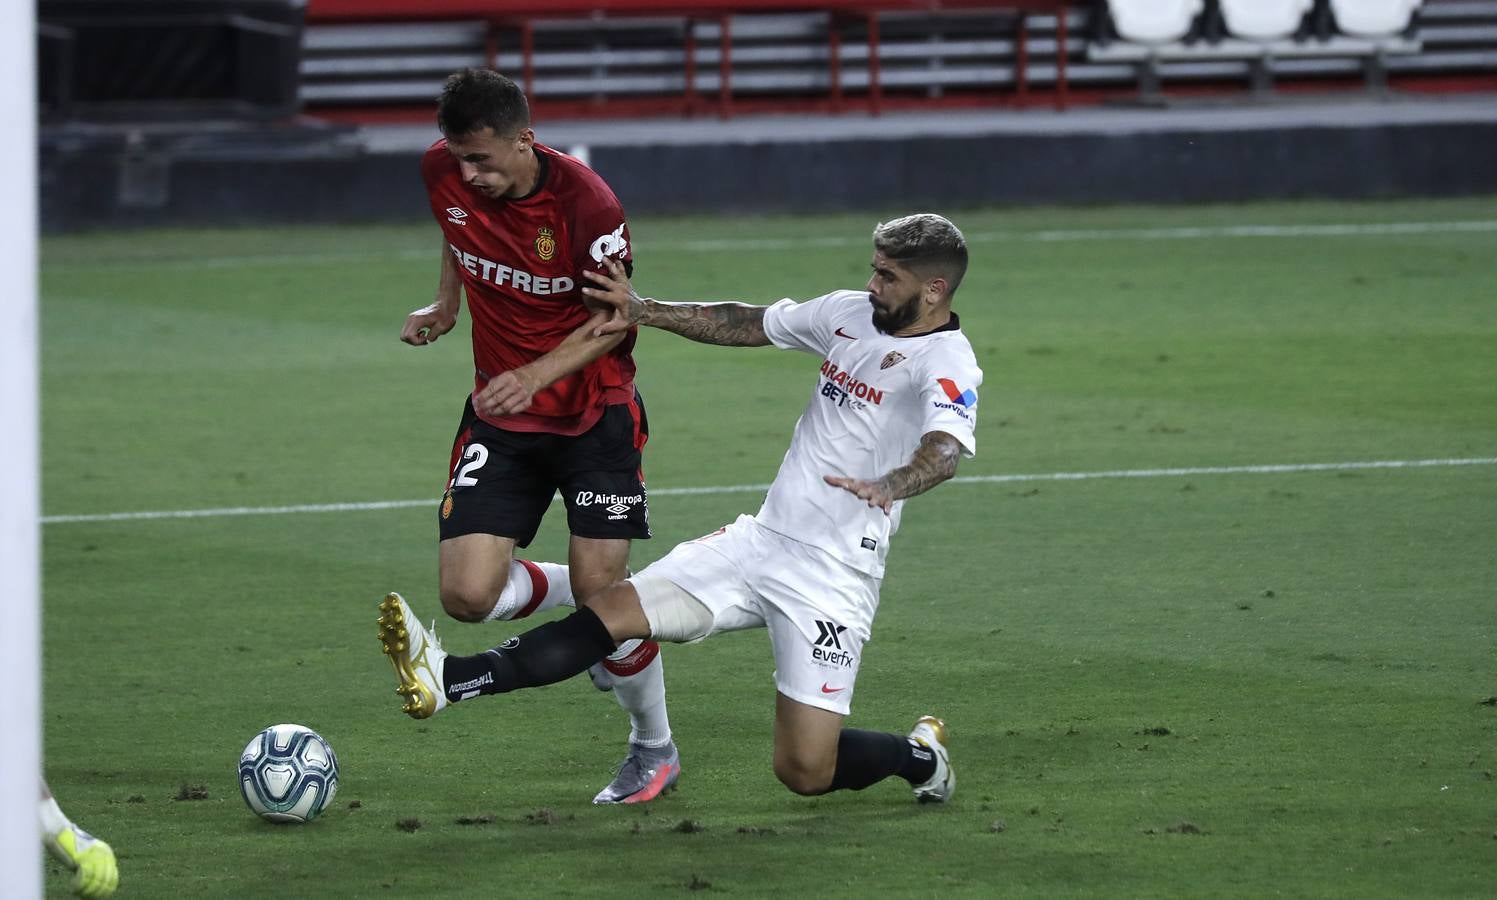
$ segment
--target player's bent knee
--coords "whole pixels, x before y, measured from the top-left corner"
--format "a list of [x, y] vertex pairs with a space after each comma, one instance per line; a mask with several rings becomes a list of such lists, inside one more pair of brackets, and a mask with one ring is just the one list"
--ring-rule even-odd
[[776, 778], [792, 792], [804, 796], [816, 796], [827, 792], [831, 785], [834, 773], [831, 768], [807, 766], [800, 760], [777, 757], [774, 766]]
[[642, 573], [629, 579], [639, 598], [639, 603], [650, 626], [650, 636], [658, 641], [684, 643], [702, 639], [710, 633], [714, 620], [712, 612], [692, 595], [671, 581]]
[[473, 623], [482, 622], [493, 609], [502, 588], [494, 589], [488, 585], [456, 584], [458, 585], [442, 585], [440, 592], [440, 598], [444, 610], [450, 617], [460, 621]]

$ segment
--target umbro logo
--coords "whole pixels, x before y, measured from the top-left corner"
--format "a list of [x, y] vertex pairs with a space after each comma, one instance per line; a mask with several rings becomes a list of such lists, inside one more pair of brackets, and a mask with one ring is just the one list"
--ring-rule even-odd
[[829, 621], [814, 620], [819, 632], [814, 642], [814, 646], [833, 647], [841, 651], [842, 647], [839, 637], [840, 634], [846, 631], [846, 626], [841, 626]]
[[470, 215], [464, 210], [456, 206], [445, 209], [445, 211], [448, 215], [448, 221], [452, 222], [456, 224], [466, 226], [466, 218]]

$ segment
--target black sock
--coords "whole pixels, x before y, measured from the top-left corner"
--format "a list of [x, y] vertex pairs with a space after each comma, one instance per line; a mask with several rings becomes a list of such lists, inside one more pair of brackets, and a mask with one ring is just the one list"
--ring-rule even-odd
[[860, 790], [894, 775], [899, 775], [914, 785], [924, 783], [934, 775], [935, 764], [932, 752], [901, 735], [844, 728], [839, 735], [836, 769], [828, 792], [845, 789]]
[[596, 613], [584, 607], [563, 619], [544, 624], [485, 652], [474, 656], [448, 656], [444, 664], [443, 686], [450, 703], [475, 693], [494, 694], [559, 682], [582, 672], [618, 648]]

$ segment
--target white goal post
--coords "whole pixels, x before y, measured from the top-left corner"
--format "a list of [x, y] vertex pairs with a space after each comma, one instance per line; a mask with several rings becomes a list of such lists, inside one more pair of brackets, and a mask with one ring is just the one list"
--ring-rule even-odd
[[0, 3], [0, 119], [5, 137], [0, 142], [0, 609], [6, 624], [0, 635], [0, 683], [6, 684], [6, 738], [0, 742], [0, 872], [4, 872], [5, 896], [28, 900], [42, 897], [42, 856], [38, 807], [41, 766], [40, 609], [39, 320], [37, 273], [37, 162], [35, 45], [36, 40], [34, 3]]

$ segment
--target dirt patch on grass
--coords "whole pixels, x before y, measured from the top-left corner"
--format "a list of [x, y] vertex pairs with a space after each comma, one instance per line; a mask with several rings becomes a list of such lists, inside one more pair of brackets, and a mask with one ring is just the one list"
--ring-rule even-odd
[[1186, 820], [1182, 820], [1161, 830], [1153, 827], [1144, 829], [1143, 833], [1147, 835], [1158, 835], [1162, 833], [1186, 835], [1205, 835], [1209, 833], [1196, 824]]
[[197, 801], [210, 799], [210, 795], [205, 785], [190, 785], [184, 782], [181, 785], [174, 799], [178, 801]]
[[487, 825], [494, 824], [496, 820], [496, 815], [489, 813], [473, 816], [461, 816], [455, 819], [455, 824], [467, 826], [476, 825]]

